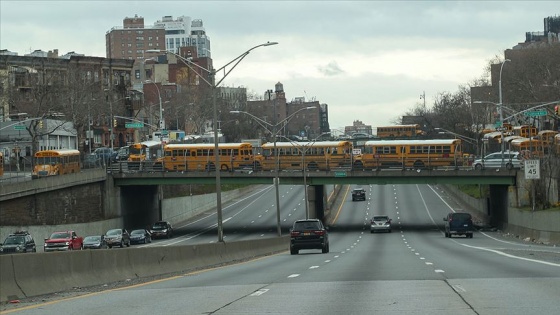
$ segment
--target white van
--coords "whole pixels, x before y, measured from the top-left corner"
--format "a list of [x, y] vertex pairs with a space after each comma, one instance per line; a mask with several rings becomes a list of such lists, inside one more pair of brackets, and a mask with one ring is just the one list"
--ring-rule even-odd
[[[473, 164], [473, 168], [479, 170], [483, 169], [490, 168], [494, 169], [504, 167], [509, 170], [512, 169], [520, 169], [524, 163], [521, 159], [521, 155], [517, 152], [509, 151], [504, 151], [502, 159], [502, 153], [500, 152], [491, 153], [483, 158], [474, 160]], [[503, 160], [503, 165], [501, 164]]]

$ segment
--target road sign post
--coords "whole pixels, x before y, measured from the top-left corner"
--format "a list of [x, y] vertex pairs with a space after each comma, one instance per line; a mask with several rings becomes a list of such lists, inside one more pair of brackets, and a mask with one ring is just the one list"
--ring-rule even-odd
[[524, 113], [525, 116], [530, 117], [539, 117], [548, 115], [546, 110], [535, 110], [533, 111], [528, 111]]
[[143, 128], [144, 126], [144, 124], [142, 123], [135, 122], [133, 123], [125, 123], [125, 127], [128, 128]]
[[540, 179], [540, 160], [525, 160], [524, 166], [525, 174], [525, 178], [528, 179]]

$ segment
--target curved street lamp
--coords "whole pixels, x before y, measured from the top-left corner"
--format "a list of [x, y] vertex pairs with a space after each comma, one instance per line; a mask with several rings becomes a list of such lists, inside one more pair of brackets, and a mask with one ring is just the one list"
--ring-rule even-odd
[[[273, 125], [270, 123], [254, 115], [244, 111], [230, 111], [231, 114], [243, 114], [247, 115], [256, 121], [266, 130], [273, 135], [274, 151], [276, 155], [275, 168], [275, 176], [274, 180], [275, 192], [276, 205], [277, 219], [277, 235], [281, 236], [280, 208], [279, 191], [279, 161], [277, 153], [276, 145], [277, 141], [277, 135], [289, 121], [292, 118], [298, 113], [304, 110], [315, 109], [315, 107], [311, 106], [309, 107], [301, 108], [290, 115], [281, 121]], [[281, 129], [277, 127], [283, 125]], [[268, 130], [272, 127], [272, 131]]]
[[330, 132], [325, 132], [320, 134], [315, 138], [311, 141], [303, 143], [295, 142], [288, 138], [284, 136], [279, 136], [287, 140], [297, 149], [301, 152], [302, 156], [302, 170], [304, 189], [305, 207], [306, 219], [309, 219], [309, 211], [308, 198], [307, 183], [306, 176], [307, 178], [305, 163], [305, 154], [309, 147], [311, 145], [315, 143], [324, 135], [330, 134]]
[[[279, 44], [276, 42], [267, 42], [262, 44], [254, 46], [238, 56], [219, 69], [207, 69], [180, 55], [174, 52], [166, 50], [146, 50], [146, 52], [152, 52], [156, 53], [161, 52], [174, 55], [179, 59], [197, 75], [198, 77], [212, 88], [213, 116], [214, 142], [215, 170], [217, 213], [218, 242], [223, 242], [223, 223], [222, 214], [221, 191], [221, 184], [219, 164], [219, 142], [217, 124], [218, 126], [216, 95], [217, 88], [235, 67], [253, 50], [257, 48]], [[208, 73], [210, 80], [206, 80], [205, 78], [192, 68], [192, 66], [196, 67]], [[215, 78], [217, 73], [223, 70], [224, 72], [223, 76], [217, 83]], [[229, 65], [231, 66], [230, 70], [226, 70]]]

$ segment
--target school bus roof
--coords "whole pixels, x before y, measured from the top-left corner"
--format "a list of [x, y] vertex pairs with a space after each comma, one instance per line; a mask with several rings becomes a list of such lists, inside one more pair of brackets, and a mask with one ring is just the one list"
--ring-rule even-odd
[[365, 146], [381, 146], [402, 145], [447, 145], [457, 143], [462, 141], [459, 139], [428, 139], [424, 140], [373, 140], [365, 142]]
[[75, 155], [79, 155], [80, 151], [79, 150], [71, 149], [57, 149], [53, 150], [45, 150], [36, 152], [35, 155], [36, 157], [47, 156], [56, 156]]
[[[180, 144], [174, 143], [176, 144], [169, 144], [165, 145], [165, 149], [193, 149], [197, 148], [204, 149], [210, 149], [215, 148], [215, 144], [213, 143], [194, 143]], [[250, 148], [253, 146], [249, 143], [219, 143], [218, 146], [220, 148]]]
[[[316, 142], [276, 142], [276, 147], [335, 147], [340, 146], [349, 145], [352, 143], [348, 141], [318, 141]], [[262, 148], [273, 148], [274, 146], [274, 142], [270, 142], [262, 145]]]

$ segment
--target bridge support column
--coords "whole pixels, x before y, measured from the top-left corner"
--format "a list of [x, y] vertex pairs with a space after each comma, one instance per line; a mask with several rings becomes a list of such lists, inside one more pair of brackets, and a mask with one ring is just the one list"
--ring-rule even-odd
[[325, 189], [324, 185], [310, 185], [307, 187], [308, 191], [308, 200], [309, 218], [316, 218], [324, 220], [325, 215], [325, 210], [326, 200]]

